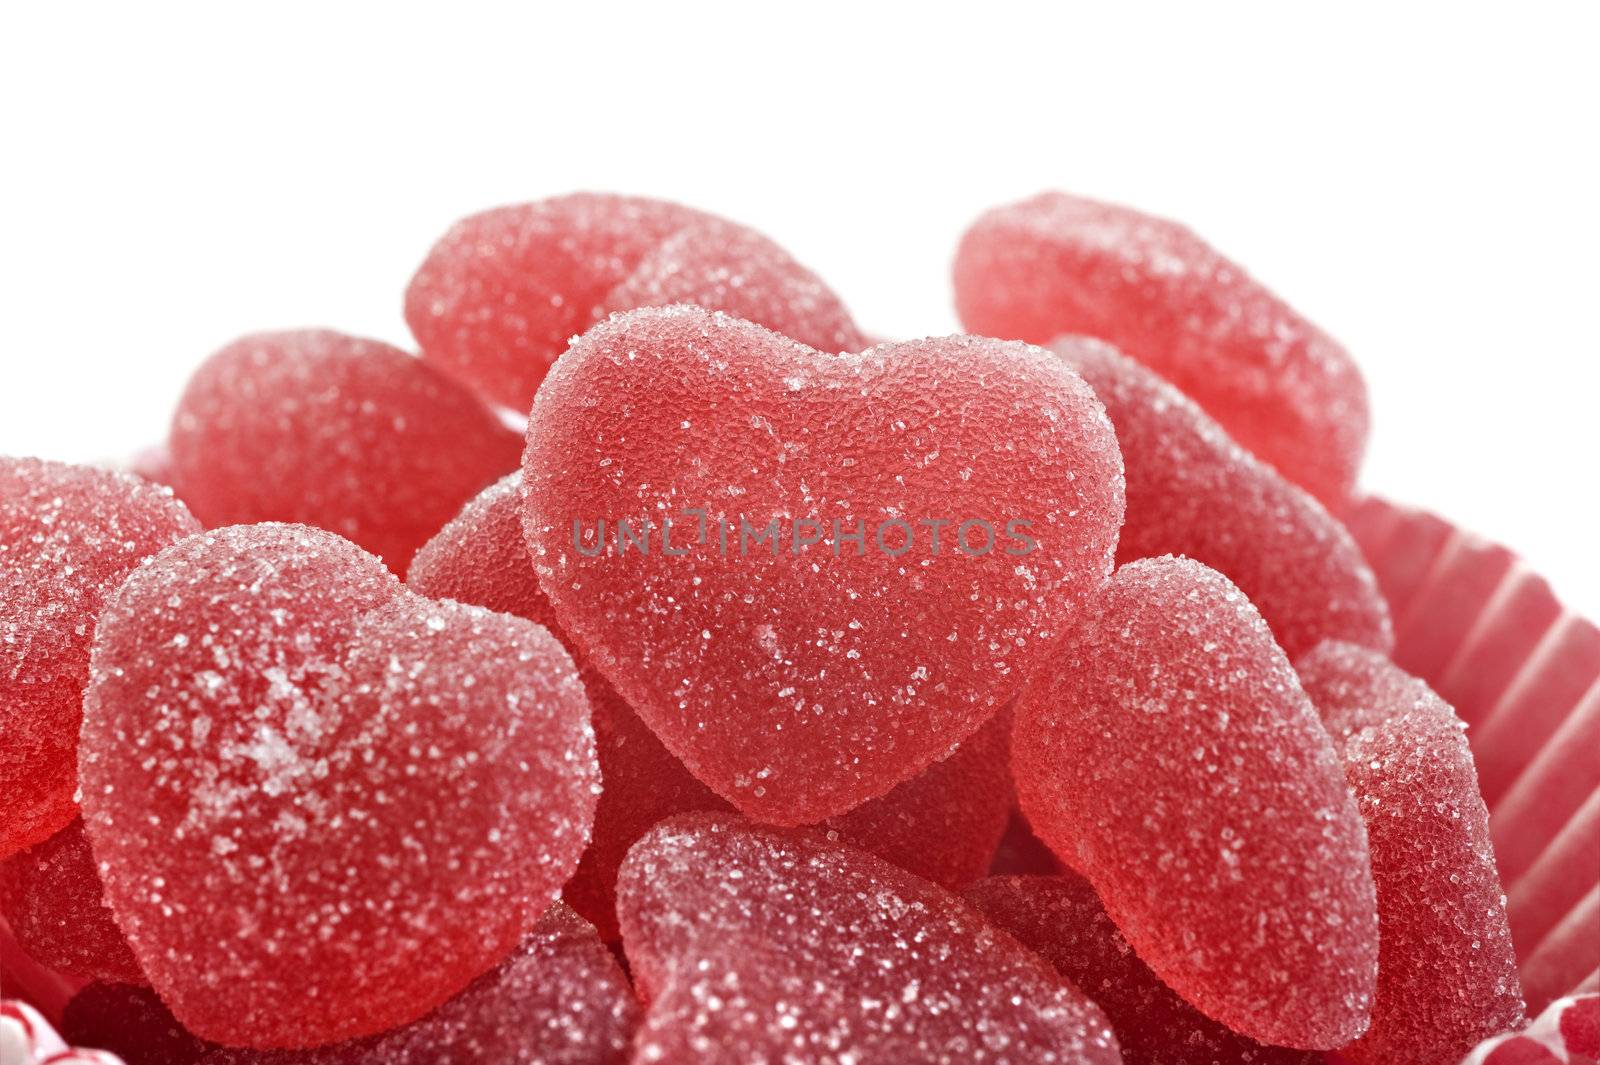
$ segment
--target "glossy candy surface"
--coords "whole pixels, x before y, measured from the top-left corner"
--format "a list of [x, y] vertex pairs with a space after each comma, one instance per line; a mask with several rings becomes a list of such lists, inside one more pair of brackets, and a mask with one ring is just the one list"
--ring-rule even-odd
[[743, 1063], [755, 1061], [855, 1062], [864, 1065], [927, 1063], [1069, 1062], [1110, 1065], [1120, 1060], [1103, 1014], [1048, 966], [953, 896], [862, 851], [829, 843], [811, 832], [754, 826], [731, 815], [697, 814], [675, 818], [653, 828], [631, 851], [618, 885], [626, 954], [647, 1008], [636, 1043], [636, 1061], [663, 1063]]
[[963, 236], [954, 267], [956, 302], [963, 325], [972, 332], [1044, 343], [1068, 333], [1100, 337], [1155, 371], [1199, 404], [1245, 447], [1331, 507], [1342, 505], [1354, 484], [1368, 431], [1366, 386], [1348, 353], [1336, 342], [1185, 227], [1129, 208], [1053, 192], [985, 212]]
[[[1107, 570], [1122, 512], [1121, 462], [1108, 421], [1085, 384], [1049, 353], [1025, 345], [963, 337], [905, 342], [850, 356], [825, 355], [748, 323], [683, 306], [618, 315], [590, 331], [558, 362], [536, 401], [524, 463], [525, 527], [540, 581], [565, 629], [674, 754], [719, 795], [759, 820], [809, 824], [848, 810], [912, 777], [1001, 711]], [[636, 547], [642, 531], [657, 547], [647, 554]]]
[[0, 858], [42, 842], [67, 826], [75, 818], [76, 754], [91, 643], [104, 601], [142, 560], [200, 527], [172, 493], [129, 475], [35, 459], [0, 457], [0, 738], [0, 792], [5, 810], [0, 819]]
[[1017, 709], [1012, 766], [1023, 811], [1042, 839], [1091, 882], [1125, 938], [1159, 977], [1205, 1013], [1260, 1042], [1306, 1049], [1331, 1049], [1349, 1042], [1366, 1030], [1376, 975], [1378, 940], [1376, 904], [1366, 834], [1336, 754], [1293, 670], [1256, 610], [1228, 580], [1194, 561], [1163, 558], [1130, 563], [1117, 571], [1081, 628], [1064, 642]]

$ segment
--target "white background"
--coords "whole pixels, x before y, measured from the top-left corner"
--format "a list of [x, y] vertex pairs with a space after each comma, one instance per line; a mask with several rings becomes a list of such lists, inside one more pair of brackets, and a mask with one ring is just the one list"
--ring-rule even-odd
[[960, 231], [983, 208], [1056, 186], [1182, 218], [1348, 344], [1369, 377], [1376, 418], [1365, 481], [1374, 490], [1427, 506], [1522, 550], [1578, 607], [1600, 614], [1594, 502], [1600, 238], [1596, 6], [1414, 7], [1164, 7], [972, 4], [946, 19], [931, 5], [746, 4], [691, 12], [683, 5], [432, 11], [260, 4], [251, 11], [7, 5], [0, 31], [0, 452], [85, 460], [127, 453], [159, 439], [188, 370], [214, 348], [245, 330], [322, 324], [405, 343], [401, 290], [430, 243], [457, 216], [490, 205], [592, 187], [681, 199], [765, 230], [828, 279], [870, 331], [899, 337], [954, 331], [947, 267]]

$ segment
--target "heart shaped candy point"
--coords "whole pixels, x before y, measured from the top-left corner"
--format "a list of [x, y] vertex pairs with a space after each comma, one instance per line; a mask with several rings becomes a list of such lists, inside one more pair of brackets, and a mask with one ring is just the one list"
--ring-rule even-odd
[[1108, 575], [1123, 510], [1122, 459], [1104, 411], [1087, 386], [1055, 356], [1028, 345], [970, 336], [884, 344], [857, 355], [827, 355], [742, 320], [679, 305], [615, 315], [575, 341], [547, 378], [535, 403], [524, 461], [524, 524], [540, 581], [564, 627], [667, 745], [707, 785], [752, 817], [780, 824], [816, 823], [889, 791], [970, 735], [1015, 696], [1031, 667], [1068, 626], [1079, 603]]

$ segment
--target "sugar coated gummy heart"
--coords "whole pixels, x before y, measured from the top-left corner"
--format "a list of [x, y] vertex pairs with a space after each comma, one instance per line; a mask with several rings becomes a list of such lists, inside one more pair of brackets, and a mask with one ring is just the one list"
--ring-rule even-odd
[[1344, 769], [1367, 825], [1380, 920], [1379, 974], [1370, 1030], [1339, 1053], [1351, 1062], [1452, 1065], [1482, 1039], [1517, 1025], [1522, 1019], [1521, 988], [1484, 806], [1461, 721], [1434, 692], [1375, 652], [1346, 644], [1328, 643], [1297, 662], [1301, 681], [1342, 753]]
[[0, 863], [0, 909], [18, 942], [36, 962], [80, 977], [143, 984], [144, 976], [103, 898], [101, 882], [95, 860], [80, 821], [75, 821], [53, 837]]
[[829, 843], [811, 832], [760, 827], [728, 815], [696, 814], [664, 821], [636, 844], [622, 870], [619, 897], [627, 957], [647, 1008], [635, 1045], [635, 1061], [658, 1063], [792, 1061], [896, 1065], [900, 1063], [1073, 1062], [1108, 1065], [1121, 1059], [1101, 1011], [1046, 964], [948, 893], [859, 850]]
[[181, 541], [135, 572], [102, 615], [84, 721], [81, 763], [85, 825], [102, 868], [107, 898], [153, 986], [191, 1032], [219, 1042], [260, 1047], [306, 1046], [365, 1035], [408, 1022], [437, 1006], [503, 958], [539, 919], [571, 873], [588, 838], [598, 775], [586, 703], [572, 662], [549, 632], [529, 622], [458, 604], [432, 602], [404, 590], [376, 559], [331, 533], [299, 526], [231, 527]]
[[1127, 512], [1118, 547], [1119, 562], [1170, 554], [1187, 556], [1221, 572], [1244, 591], [1269, 624], [1279, 645], [1293, 658], [1332, 638], [1388, 651], [1393, 642], [1387, 608], [1370, 568], [1347, 530], [1314, 499], [1234, 442], [1205, 412], [1153, 372], [1098, 340], [1067, 336], [1050, 345], [1096, 391], [1113, 423], [1125, 463]]
[[758, 820], [811, 824], [850, 809], [916, 774], [1008, 705], [1029, 672], [1107, 571], [1122, 513], [1121, 461], [1109, 423], [1086, 385], [1051, 354], [1025, 345], [964, 336], [891, 344], [853, 356], [825, 355], [749, 323], [688, 306], [616, 315], [577, 340], [546, 380], [535, 403], [524, 461], [525, 527], [540, 581], [565, 629], [672, 752], [717, 793]]
[[105, 599], [140, 561], [200, 527], [185, 507], [167, 491], [125, 474], [32, 459], [0, 457], [0, 737], [0, 792], [5, 810], [0, 819], [0, 859], [51, 837], [75, 818], [76, 752], [92, 637]]
[[213, 354], [189, 380], [173, 422], [170, 441], [173, 475], [183, 498], [208, 527], [268, 521], [305, 523], [337, 532], [379, 556], [402, 573], [412, 553], [477, 491], [517, 466], [519, 438], [469, 392], [422, 361], [381, 342], [321, 329], [248, 335]]
[[1224, 1062], [1257, 1065], [1312, 1065], [1323, 1060], [1318, 1053], [1264, 1046], [1203, 1015], [1164, 984], [1139, 960], [1106, 914], [1088, 881], [1070, 873], [1057, 876], [996, 876], [971, 885], [962, 895], [995, 924], [1045, 959], [1104, 1010], [1119, 1041], [1124, 1065], [1217, 1065]]
[[685, 301], [747, 317], [805, 343], [831, 351], [857, 349], [865, 344], [840, 302], [811, 273], [761, 235], [699, 211], [658, 200], [593, 193], [580, 193], [482, 212], [457, 222], [435, 246], [408, 286], [405, 316], [427, 359], [500, 404], [525, 412], [544, 375], [573, 338], [613, 311]]
[[218, 1048], [200, 1059], [201, 1065], [623, 1065], [640, 1009], [617, 962], [589, 925], [559, 902], [508, 959], [426, 1017], [388, 1033], [326, 1047], [295, 1051], [267, 1051]]
[[1126, 940], [1159, 977], [1206, 1014], [1261, 1043], [1306, 1049], [1331, 1049], [1352, 1041], [1367, 1025], [1377, 966], [1378, 937], [1376, 903], [1365, 830], [1335, 751], [1289, 663], [1249, 600], [1222, 576], [1192, 560], [1163, 558], [1129, 563], [1118, 570], [1080, 630], [1064, 641], [1017, 709], [1012, 766], [1023, 810], [1042, 839], [1091, 882]]
[[[1008, 763], [1009, 721], [1002, 714], [952, 754], [889, 792], [823, 824], [822, 830], [946, 886], [957, 887], [981, 876], [994, 852], [1012, 802]], [[614, 892], [617, 871], [629, 847], [653, 825], [674, 813], [731, 808], [698, 780], [671, 754], [575, 645], [566, 641], [579, 667], [592, 708], [603, 787], [596, 809], [593, 838], [563, 896], [609, 940], [617, 938]], [[535, 620], [560, 634], [548, 599], [539, 587], [523, 537], [520, 516], [520, 475], [512, 475], [483, 492], [417, 554], [406, 583], [420, 594], [472, 603]]]
[[1183, 226], [1127, 208], [1049, 191], [1026, 201], [996, 208], [981, 216], [963, 237], [954, 267], [956, 302], [964, 326], [973, 332], [1043, 343], [1067, 333], [1106, 339], [1189, 395], [1243, 445], [1328, 505], [1342, 504], [1355, 481], [1368, 429], [1366, 387], [1346, 350]]

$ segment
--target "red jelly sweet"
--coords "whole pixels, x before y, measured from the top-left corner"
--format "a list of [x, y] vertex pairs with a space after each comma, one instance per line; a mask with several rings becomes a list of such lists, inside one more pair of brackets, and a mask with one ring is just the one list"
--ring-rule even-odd
[[49, 838], [75, 819], [76, 755], [84, 689], [97, 619], [107, 597], [143, 559], [199, 528], [189, 511], [166, 490], [125, 474], [38, 460], [0, 457], [0, 737], [0, 795], [4, 795], [5, 813], [0, 819], [0, 859]]
[[103, 898], [101, 882], [94, 857], [79, 820], [75, 821], [52, 837], [0, 864], [0, 909], [19, 944], [40, 964], [84, 978], [135, 984], [144, 984], [143, 974]]
[[1484, 805], [1461, 721], [1433, 691], [1372, 650], [1329, 642], [1296, 663], [1303, 684], [1342, 753], [1344, 770], [1366, 823], [1378, 902], [1380, 950], [1377, 991], [1369, 1031], [1339, 1053], [1353, 1063], [1452, 1065], [1482, 1039], [1520, 1024], [1523, 1015], [1521, 987]]
[[63, 1036], [75, 1044], [97, 1047], [118, 1054], [126, 1065], [191, 1065], [216, 1046], [189, 1034], [150, 988], [116, 983], [94, 982], [81, 989], [67, 1004], [63, 1013], [61, 1028]]
[[198, 1060], [204, 1065], [511, 1065], [620, 1065], [628, 1060], [630, 1040], [640, 1009], [616, 960], [587, 923], [558, 902], [507, 960], [424, 1018], [383, 1035], [308, 1050], [270, 1051], [217, 1048]]
[[323, 330], [260, 333], [239, 339], [211, 356], [190, 379], [175, 415], [169, 443], [173, 470], [183, 497], [207, 527], [269, 521], [303, 523], [334, 531], [385, 559], [397, 572], [403, 572], [413, 552], [475, 493], [516, 466], [521, 445], [517, 435], [467, 391], [419, 359], [381, 342]]
[[655, 827], [631, 851], [619, 880], [619, 904], [628, 959], [647, 1008], [635, 1044], [635, 1061], [659, 1063], [744, 1063], [756, 1061], [965, 1062], [1065, 1061], [1110, 1065], [1121, 1060], [1102, 1012], [1046, 964], [946, 892], [864, 852], [831, 843], [808, 831], [760, 827], [722, 813], [676, 817]]
[[1222, 576], [1191, 560], [1160, 558], [1131, 563], [1119, 569], [1079, 630], [1062, 642], [1017, 709], [1012, 768], [1022, 806], [1032, 826], [1057, 854], [1090, 880], [1124, 937], [1162, 980], [1208, 1015], [1259, 1042], [1305, 1049], [1332, 1049], [1350, 1042], [1367, 1028], [1378, 963], [1377, 909], [1365, 831], [1333, 747], [1287, 660], [1249, 600]]
[[1106, 572], [1122, 512], [1121, 462], [1111, 429], [1088, 387], [1049, 352], [1019, 344], [963, 336], [880, 346], [858, 356], [826, 355], [757, 326], [688, 306], [617, 315], [580, 337], [547, 378], [535, 403], [524, 461], [525, 527], [541, 582], [566, 630], [673, 753], [718, 794], [758, 820], [809, 824], [844, 812], [914, 776], [1001, 711]]
[[374, 1033], [418, 1018], [503, 959], [547, 910], [587, 844], [598, 777], [586, 700], [571, 660], [546, 630], [524, 620], [452, 603], [434, 603], [404, 590], [376, 559], [330, 533], [301, 526], [238, 526], [183, 540], [140, 569], [119, 591], [101, 619], [84, 719], [82, 765], [85, 824], [103, 871], [106, 897], [152, 985], [188, 1029], [205, 1039], [264, 1048], [307, 1046]]
[[502, 405], [525, 412], [544, 375], [569, 342], [611, 311], [686, 302], [747, 317], [825, 351], [856, 350], [865, 343], [839, 301], [814, 276], [765, 237], [705, 213], [658, 200], [593, 193], [580, 193], [486, 211], [461, 220], [435, 245], [406, 290], [406, 318], [427, 359]]
[[1349, 532], [1312, 497], [1238, 445], [1205, 412], [1153, 372], [1100, 341], [1068, 336], [1050, 346], [1095, 389], [1112, 421], [1125, 462], [1127, 513], [1118, 546], [1118, 562], [1166, 554], [1185, 555], [1221, 572], [1244, 591], [1269, 624], [1279, 645], [1292, 657], [1307, 652], [1325, 639], [1337, 639], [1386, 651], [1394, 644], [1387, 607], [1368, 564]]
[[972, 332], [1044, 343], [1068, 333], [1100, 337], [1156, 372], [1198, 403], [1244, 446], [1329, 506], [1341, 505], [1354, 484], [1368, 432], [1366, 387], [1350, 356], [1332, 339], [1182, 225], [1122, 207], [1050, 191], [1031, 199], [993, 209], [979, 218], [963, 237], [954, 266], [956, 301], [963, 325]]
[[1196, 1010], [1156, 977], [1131, 949], [1104, 910], [1088, 882], [1071, 873], [1054, 876], [995, 876], [974, 884], [963, 893], [966, 899], [990, 920], [1046, 960], [1105, 1011], [1120, 1044], [1123, 1065], [1216, 1065], [1223, 1062], [1257, 1065], [1310, 1065], [1323, 1059], [1318, 1053], [1264, 1046], [1241, 1035]]
[[[995, 719], [952, 754], [890, 792], [820, 826], [825, 831], [947, 887], [958, 887], [982, 875], [994, 853], [1012, 802], [1008, 764], [1008, 719]], [[595, 816], [594, 837], [563, 897], [610, 940], [617, 937], [614, 892], [617, 871], [630, 846], [653, 825], [674, 813], [731, 808], [698, 780], [671, 754], [569, 638], [562, 637], [578, 664], [592, 706], [603, 785]], [[518, 474], [485, 490], [417, 554], [406, 580], [420, 594], [468, 602], [529, 618], [559, 632], [548, 599], [539, 588], [521, 530]]]

